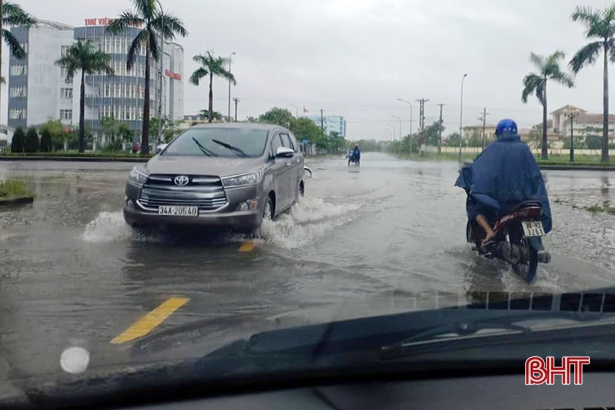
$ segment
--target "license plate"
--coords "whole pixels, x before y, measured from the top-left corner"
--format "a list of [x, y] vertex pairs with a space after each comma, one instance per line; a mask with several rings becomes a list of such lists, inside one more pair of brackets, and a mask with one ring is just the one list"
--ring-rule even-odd
[[525, 236], [528, 237], [536, 237], [545, 236], [546, 234], [544, 230], [543, 223], [540, 221], [523, 221], [522, 224]]
[[182, 216], [198, 216], [198, 207], [180, 206], [160, 206], [158, 210], [158, 215]]

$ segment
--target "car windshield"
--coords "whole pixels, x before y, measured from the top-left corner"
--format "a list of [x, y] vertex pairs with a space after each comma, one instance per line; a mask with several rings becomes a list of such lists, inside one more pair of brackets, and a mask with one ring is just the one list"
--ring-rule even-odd
[[[71, 385], [65, 397], [106, 393], [133, 386], [115, 379], [122, 376], [152, 383], [144, 390], [163, 393], [176, 384], [174, 363], [184, 364], [195, 384], [228, 393], [230, 388], [275, 387], [293, 376], [313, 385], [312, 370], [369, 382], [362, 370], [377, 369], [403, 377], [450, 361], [461, 376], [479, 355], [485, 372], [495, 372], [506, 358], [552, 357], [590, 355], [603, 370], [615, 363], [615, 335], [609, 314], [615, 312], [615, 107], [609, 99], [615, 89], [615, 0], [113, 0], [78, 4], [73, 0], [0, 0], [3, 48], [0, 57], [0, 410], [19, 392], [46, 409], [44, 400]], [[425, 362], [419, 367], [405, 363], [418, 357]], [[151, 365], [161, 371], [142, 378]]]
[[259, 157], [263, 155], [269, 132], [268, 130], [264, 129], [209, 127], [205, 128], [199, 127], [194, 127], [184, 132], [168, 145], [161, 155], [166, 156], [205, 156], [226, 157]]

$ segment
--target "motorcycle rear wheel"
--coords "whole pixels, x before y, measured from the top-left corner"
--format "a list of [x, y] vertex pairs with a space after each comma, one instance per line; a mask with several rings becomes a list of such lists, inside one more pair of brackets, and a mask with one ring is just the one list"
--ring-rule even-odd
[[523, 247], [527, 247], [527, 251], [529, 256], [529, 260], [525, 262], [510, 265], [514, 272], [525, 280], [528, 284], [533, 282], [535, 278], [537, 270], [538, 262], [538, 251], [531, 246], [526, 238], [522, 238], [521, 243]]

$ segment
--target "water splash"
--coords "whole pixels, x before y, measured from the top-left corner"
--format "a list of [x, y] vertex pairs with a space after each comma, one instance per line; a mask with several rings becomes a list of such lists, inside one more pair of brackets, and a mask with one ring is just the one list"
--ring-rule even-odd
[[310, 197], [301, 199], [290, 211], [280, 216], [274, 221], [264, 221], [262, 228], [262, 233], [265, 240], [269, 243], [281, 248], [288, 249], [300, 248], [315, 242], [333, 229], [349, 222], [353, 219], [353, 213], [362, 207], [363, 203], [345, 204], [334, 204], [325, 202], [319, 198]]
[[92, 221], [86, 226], [85, 231], [82, 236], [83, 240], [88, 243], [103, 243], [116, 242], [130, 240], [133, 236], [133, 231], [131, 227], [127, 225], [124, 220], [122, 212], [102, 212]]
[[[283, 249], [292, 249], [299, 248], [314, 242], [323, 237], [325, 233], [352, 220], [354, 212], [361, 208], [362, 203], [346, 204], [336, 204], [328, 203], [319, 198], [305, 198], [293, 206], [290, 211], [278, 217], [275, 222], [265, 221], [262, 227], [263, 239], [254, 241], [260, 245], [268, 243]], [[109, 243], [135, 241], [142, 242], [156, 242], [173, 240], [169, 235], [154, 230], [148, 231], [142, 231], [132, 228], [125, 223], [122, 212], [102, 212], [86, 226], [82, 239], [88, 243]], [[245, 235], [222, 235], [213, 243], [231, 243], [242, 242], [246, 240]], [[200, 236], [192, 236], [193, 241]]]

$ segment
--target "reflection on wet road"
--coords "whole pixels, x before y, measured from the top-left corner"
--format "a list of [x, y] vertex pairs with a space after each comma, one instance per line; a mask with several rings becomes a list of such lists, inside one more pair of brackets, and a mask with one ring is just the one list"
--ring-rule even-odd
[[366, 154], [360, 168], [348, 167], [344, 158], [310, 161], [315, 176], [307, 182], [306, 197], [287, 214], [263, 227], [264, 239], [249, 243], [241, 236], [226, 235], [213, 237], [202, 232], [176, 233], [146, 233], [134, 231], [124, 224], [121, 209], [125, 181], [131, 164], [16, 162], [0, 163], [0, 178], [10, 175], [32, 178], [38, 195], [32, 206], [0, 212], [0, 346], [2, 355], [25, 374], [60, 371], [58, 359], [62, 350], [75, 343], [85, 344], [93, 353], [111, 348], [111, 341], [133, 326], [137, 336], [205, 319], [295, 316], [321, 321], [404, 309], [404, 295], [432, 291], [455, 292], [475, 290], [521, 291], [558, 291], [607, 286], [613, 283], [612, 269], [615, 264], [615, 226], [612, 215], [588, 213], [583, 207], [615, 201], [615, 173], [582, 171], [545, 171], [554, 217], [554, 230], [544, 242], [554, 258], [551, 264], [540, 267], [536, 284], [528, 286], [497, 262], [478, 259], [465, 244], [465, 192], [453, 186], [459, 165], [451, 162], [406, 162], [380, 154]]

